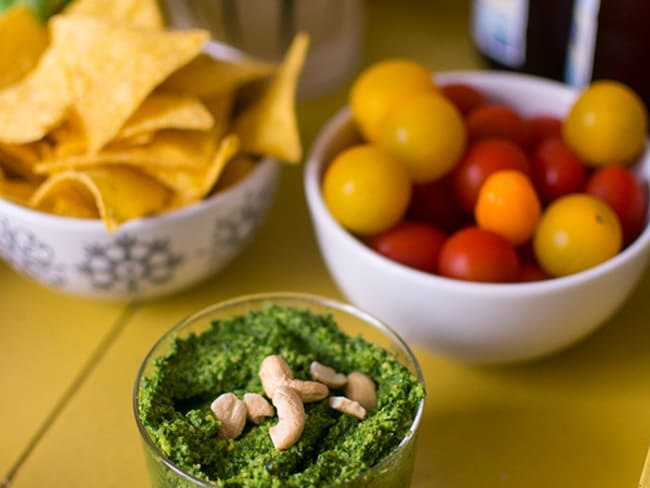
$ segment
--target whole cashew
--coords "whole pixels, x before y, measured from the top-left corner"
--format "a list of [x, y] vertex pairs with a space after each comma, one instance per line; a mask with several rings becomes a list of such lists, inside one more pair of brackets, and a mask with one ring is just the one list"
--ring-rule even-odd
[[273, 399], [275, 392], [280, 385], [289, 386], [297, 392], [303, 402], [309, 403], [321, 400], [327, 397], [329, 393], [327, 386], [321, 383], [313, 381], [306, 381], [294, 379], [290, 368], [284, 359], [278, 355], [270, 355], [263, 360], [260, 367], [259, 374], [264, 391], [269, 398]]
[[376, 388], [373, 380], [366, 375], [360, 372], [353, 372], [347, 375], [347, 383], [344, 389], [344, 395], [349, 398], [356, 401], [368, 411], [372, 410], [376, 407], [377, 401]]
[[287, 449], [295, 444], [303, 433], [306, 417], [304, 407], [299, 395], [295, 390], [285, 385], [280, 385], [275, 389], [272, 401], [277, 411], [279, 422], [268, 430], [272, 441], [276, 449], [283, 450]]
[[243, 400], [247, 408], [247, 416], [248, 420], [257, 425], [261, 424], [267, 416], [268, 417], [275, 415], [275, 411], [271, 404], [261, 395], [256, 393], [247, 393], [243, 395]]
[[222, 423], [219, 432], [219, 437], [229, 439], [234, 439], [240, 436], [245, 426], [247, 415], [247, 409], [245, 403], [239, 399], [232, 393], [223, 393], [211, 403], [211, 409], [217, 419]]

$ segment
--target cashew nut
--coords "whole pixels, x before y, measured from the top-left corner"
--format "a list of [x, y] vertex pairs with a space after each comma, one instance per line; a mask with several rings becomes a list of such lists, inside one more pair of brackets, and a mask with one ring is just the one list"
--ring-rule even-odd
[[265, 357], [260, 366], [259, 374], [263, 388], [268, 398], [272, 399], [275, 389], [279, 386], [294, 378], [290, 368], [284, 359], [278, 355], [271, 355], [266, 357]]
[[298, 393], [291, 388], [285, 385], [280, 385], [275, 389], [272, 401], [277, 411], [278, 419], [278, 423], [270, 428], [269, 433], [272, 441], [276, 449], [283, 450], [287, 449], [295, 444], [303, 433], [306, 417], [303, 404]]
[[240, 436], [245, 426], [247, 415], [247, 409], [245, 403], [237, 398], [233, 393], [223, 393], [213, 401], [210, 407], [217, 419], [222, 423], [219, 432], [219, 437], [227, 439], [234, 439]]
[[275, 392], [280, 385], [289, 386], [297, 392], [303, 402], [309, 403], [321, 400], [327, 397], [329, 390], [326, 385], [318, 382], [293, 379], [293, 375], [290, 368], [282, 357], [275, 355], [270, 355], [263, 360], [260, 367], [259, 374], [264, 391], [269, 398], [273, 399]]
[[314, 360], [310, 365], [310, 374], [313, 380], [320, 382], [331, 388], [340, 388], [346, 384], [347, 378], [344, 374], [338, 373], [332, 368], [324, 365]]
[[369, 411], [375, 408], [377, 403], [376, 387], [372, 379], [360, 372], [353, 372], [347, 375], [347, 383], [344, 389], [344, 395], [350, 399], [357, 401], [362, 406]]
[[268, 417], [272, 416], [276, 413], [273, 407], [262, 395], [255, 393], [246, 393], [243, 397], [243, 402], [245, 403], [247, 410], [247, 416], [248, 420], [257, 425], [261, 424], [267, 416]]
[[352, 415], [362, 420], [366, 417], [367, 413], [366, 409], [358, 402], [343, 396], [331, 396], [328, 401], [330, 407], [338, 411], [342, 412], [346, 414]]

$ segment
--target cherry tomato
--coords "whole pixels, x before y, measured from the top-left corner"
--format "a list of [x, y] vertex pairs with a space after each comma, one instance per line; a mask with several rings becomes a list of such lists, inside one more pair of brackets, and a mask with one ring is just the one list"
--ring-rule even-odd
[[532, 262], [522, 262], [520, 266], [519, 274], [517, 280], [519, 282], [530, 282], [546, 280], [552, 277], [543, 270], [539, 264]]
[[363, 144], [351, 147], [338, 154], [325, 173], [323, 181], [323, 196], [326, 204], [335, 219], [347, 229], [361, 235], [371, 235], [384, 231], [401, 220], [408, 206], [411, 193], [411, 184], [408, 173], [404, 165], [380, 147], [370, 144]]
[[484, 94], [472, 86], [462, 83], [450, 83], [439, 87], [439, 91], [449, 99], [460, 111], [464, 116], [466, 115], [476, 108], [488, 102]]
[[469, 140], [474, 141], [482, 139], [498, 137], [509, 140], [522, 148], [526, 147], [528, 143], [528, 127], [525, 121], [518, 113], [508, 106], [497, 104], [485, 104], [478, 107], [466, 116]]
[[629, 169], [619, 166], [611, 166], [596, 171], [589, 179], [586, 186], [586, 192], [603, 200], [610, 205], [619, 218], [622, 227], [624, 245], [631, 243], [641, 232], [645, 224], [647, 209], [647, 189], [635, 175]]
[[464, 151], [467, 137], [464, 121], [458, 109], [445, 97], [435, 92], [419, 92], [406, 97], [397, 104], [388, 109], [377, 127], [377, 143], [403, 161], [406, 165], [413, 181], [417, 183], [425, 183], [438, 179], [452, 170]]
[[518, 170], [501, 170], [491, 174], [481, 187], [475, 210], [475, 219], [480, 228], [492, 231], [500, 235], [513, 244], [518, 245], [528, 241], [533, 234], [541, 213], [541, 205], [532, 184], [527, 176]]
[[580, 158], [559, 138], [547, 138], [537, 145], [533, 151], [530, 159], [532, 170], [533, 181], [543, 203], [547, 204], [563, 195], [583, 191], [587, 177], [587, 169]]
[[467, 213], [463, 211], [456, 200], [454, 192], [451, 184], [451, 178], [449, 175], [438, 180], [424, 184], [417, 184], [413, 185], [411, 201], [407, 214], [413, 220], [424, 222], [439, 228], [443, 231], [449, 234], [454, 232], [469, 223], [470, 217]]
[[371, 247], [377, 252], [392, 260], [413, 268], [428, 272], [436, 272], [439, 253], [446, 238], [444, 233], [428, 224], [408, 221], [403, 221], [395, 226], [373, 238], [370, 243]]
[[533, 116], [527, 119], [529, 138], [529, 147], [534, 148], [542, 141], [549, 138], [562, 138], [562, 119], [552, 115], [544, 115], [542, 114]]
[[462, 208], [472, 215], [477, 200], [480, 188], [489, 175], [496, 171], [506, 169], [516, 169], [528, 175], [531, 174], [530, 164], [525, 153], [513, 143], [502, 139], [484, 139], [470, 144], [464, 155], [452, 172], [452, 183], [457, 200]]
[[435, 91], [436, 88], [430, 71], [421, 64], [411, 60], [397, 58], [378, 62], [365, 69], [353, 82], [350, 92], [350, 105], [354, 118], [366, 139], [376, 141], [377, 125], [389, 107], [397, 103], [404, 97], [412, 93], [420, 91]]
[[513, 246], [502, 237], [492, 232], [475, 227], [467, 227], [457, 232], [448, 238], [443, 245], [439, 255], [438, 271], [443, 276], [463, 280], [485, 282], [513, 282], [519, 274], [519, 265], [517, 255]]
[[648, 130], [648, 116], [644, 103], [636, 93], [622, 83], [606, 80], [595, 81], [583, 91], [572, 106], [563, 124], [563, 135], [566, 142], [587, 164], [596, 167], [630, 162], [642, 151], [646, 134]]
[[618, 217], [608, 204], [596, 197], [583, 193], [565, 195], [551, 203], [542, 215], [534, 236], [534, 249], [538, 264], [551, 276], [566, 276], [595, 266], [611, 258], [620, 251], [622, 242], [622, 232]]

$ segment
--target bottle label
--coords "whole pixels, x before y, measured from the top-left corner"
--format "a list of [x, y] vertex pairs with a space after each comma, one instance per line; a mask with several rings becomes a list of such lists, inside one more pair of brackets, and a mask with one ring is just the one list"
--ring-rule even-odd
[[475, 0], [473, 4], [472, 23], [472, 34], [474, 41], [483, 53], [500, 63], [513, 68], [520, 68], [524, 65], [526, 53], [526, 32], [528, 21], [528, 0]]
[[598, 17], [600, 6], [600, 0], [575, 0], [574, 8], [565, 69], [565, 81], [570, 85], [577, 88], [583, 88], [591, 81], [597, 35]]

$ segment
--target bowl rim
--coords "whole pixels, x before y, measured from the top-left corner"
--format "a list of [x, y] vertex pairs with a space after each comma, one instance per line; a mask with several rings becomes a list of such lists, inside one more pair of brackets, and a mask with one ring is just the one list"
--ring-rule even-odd
[[[162, 213], [144, 216], [128, 220], [119, 226], [116, 232], [122, 229], [130, 229], [136, 226], [141, 229], [151, 228], [200, 213], [235, 199], [241, 193], [250, 188], [268, 172], [273, 172], [281, 169], [281, 163], [272, 157], [259, 158], [253, 170], [242, 179], [234, 184], [194, 203]], [[0, 212], [4, 210], [22, 221], [33, 221], [41, 224], [45, 223], [70, 230], [108, 232], [102, 219], [88, 219], [52, 214], [34, 209], [9, 200], [0, 196]]]
[[[352, 130], [352, 113], [349, 105], [344, 105], [328, 119], [310, 147], [305, 166], [303, 180], [305, 193], [315, 227], [322, 226], [325, 232], [331, 233], [336, 240], [340, 240], [353, 252], [373, 265], [383, 269], [395, 276], [414, 282], [417, 286], [444, 286], [456, 291], [465, 291], [471, 288], [474, 293], [487, 296], [501, 294], [506, 292], [515, 295], [529, 295], [576, 286], [592, 279], [613, 273], [620, 265], [628, 263], [650, 249], [650, 209], [646, 218], [646, 223], [640, 235], [631, 243], [616, 255], [604, 262], [591, 268], [570, 275], [530, 282], [494, 283], [467, 281], [449, 278], [411, 268], [391, 260], [373, 251], [337, 222], [327, 208], [322, 197], [321, 186], [322, 175], [330, 160], [325, 160], [329, 145], [339, 134], [347, 130]], [[580, 91], [554, 80], [549, 80], [533, 75], [503, 72], [494, 70], [476, 71], [462, 70], [460, 71], [442, 71], [432, 75], [446, 83], [463, 79], [469, 82], [481, 80], [493, 83], [506, 81], [513, 82], [522, 80], [532, 84], [531, 89], [545, 88], [557, 91], [562, 96], [574, 99]], [[647, 137], [645, 147], [634, 166], [643, 166], [646, 185], [650, 184], [650, 154]], [[650, 191], [646, 197], [650, 208]]]
[[399, 346], [401, 352], [405, 354], [413, 369], [413, 373], [424, 389], [425, 395], [420, 402], [408, 431], [397, 446], [380, 461], [358, 475], [362, 479], [374, 470], [379, 470], [394, 459], [408, 443], [414, 441], [423, 417], [426, 398], [426, 390], [424, 374], [417, 358], [408, 344], [394, 329], [378, 318], [358, 307], [351, 304], [322, 296], [308, 293], [279, 291], [249, 294], [236, 297], [217, 302], [187, 316], [163, 333], [156, 341], [146, 354], [139, 366], [135, 378], [132, 396], [132, 407], [135, 420], [141, 438], [149, 449], [158, 457], [165, 466], [179, 476], [203, 488], [213, 488], [217, 486], [187, 473], [172, 462], [168, 457], [163, 454], [149, 435], [146, 429], [140, 420], [139, 395], [141, 383], [144, 377], [145, 369], [157, 350], [161, 346], [171, 337], [186, 326], [208, 316], [216, 310], [227, 308], [248, 303], [255, 304], [285, 300], [299, 302], [304, 302], [305, 306], [314, 304], [337, 310], [356, 317], [371, 326]]

